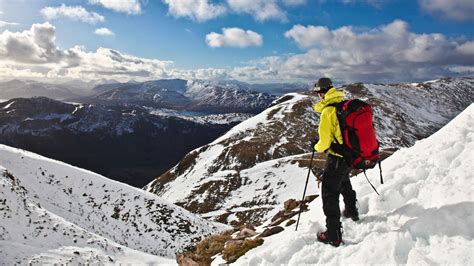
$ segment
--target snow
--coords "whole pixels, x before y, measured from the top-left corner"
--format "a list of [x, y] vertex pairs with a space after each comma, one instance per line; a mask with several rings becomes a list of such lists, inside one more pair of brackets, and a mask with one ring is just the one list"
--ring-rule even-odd
[[159, 109], [153, 108], [146, 108], [144, 109], [148, 109], [150, 114], [161, 117], [175, 117], [186, 120], [201, 124], [228, 124], [233, 123], [240, 122], [252, 117], [252, 114], [244, 113], [237, 113], [215, 114], [209, 114], [207, 115], [202, 113], [196, 112], [177, 111], [172, 109], [160, 108]]
[[[214, 141], [209, 145], [215, 144], [232, 137], [241, 134], [245, 134], [245, 132], [249, 132], [253, 129], [268, 122], [268, 114], [280, 108], [284, 107], [285, 112], [291, 112], [293, 105], [297, 102], [305, 98], [306, 96], [296, 93], [290, 93], [286, 96], [294, 97], [288, 102], [277, 104], [265, 110], [259, 114], [250, 118], [246, 120], [234, 127], [225, 134]], [[281, 109], [277, 114], [280, 112], [284, 112]]]
[[10, 265], [14, 264], [99, 263], [126, 263], [175, 264], [174, 254], [191, 244], [194, 239], [229, 228], [223, 225], [209, 222], [148, 192], [111, 180], [89, 171], [22, 150], [0, 145], [0, 264]]
[[[277, 265], [328, 264], [335, 265], [358, 264], [404, 264], [431, 265], [435, 264], [474, 265], [474, 178], [474, 168], [472, 164], [474, 158], [474, 103], [435, 134], [418, 142], [412, 147], [399, 150], [382, 163], [385, 183], [381, 185], [373, 181], [381, 195], [377, 196], [362, 175], [352, 178], [353, 187], [358, 192], [360, 222], [343, 219], [343, 235], [344, 245], [337, 248], [317, 242], [316, 235], [318, 231], [325, 229], [325, 217], [322, 211], [322, 203], [319, 197], [309, 205], [310, 211], [302, 213], [298, 232], [294, 232], [295, 225], [288, 226], [282, 233], [266, 238], [263, 245], [250, 251], [237, 261], [235, 265]], [[379, 180], [378, 168], [367, 172], [372, 181]], [[292, 198], [299, 198], [305, 183], [301, 183], [301, 191]]]
[[[12, 101], [12, 102], [8, 104], [1, 109], [5, 109], [4, 110], [11, 108], [9, 107], [15, 103], [15, 101]], [[0, 102], [3, 102], [1, 99]]]

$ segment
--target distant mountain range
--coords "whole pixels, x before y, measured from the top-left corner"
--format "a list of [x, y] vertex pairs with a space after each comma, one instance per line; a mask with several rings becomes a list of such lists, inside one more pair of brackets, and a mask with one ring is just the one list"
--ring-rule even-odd
[[0, 103], [0, 143], [36, 152], [43, 155], [95, 171], [111, 178], [134, 186], [141, 187], [148, 183], [152, 177], [164, 172], [179, 161], [184, 154], [195, 148], [208, 143], [224, 133], [234, 125], [250, 117], [250, 114], [228, 114], [204, 116], [186, 116], [176, 112], [131, 105], [114, 105], [70, 104], [42, 97], [26, 99], [20, 98]]
[[[311, 107], [318, 99], [316, 95], [308, 92], [287, 94], [276, 100], [272, 106], [256, 116], [241, 123], [216, 140], [189, 153], [174, 167], [146, 186], [147, 190], [171, 201], [195, 213], [199, 213], [213, 220], [236, 225], [248, 223], [258, 224], [270, 218], [278, 207], [287, 199], [301, 193], [304, 185], [303, 179], [286, 174], [289, 167], [305, 176], [304, 168], [309, 165], [310, 144], [313, 137], [317, 134], [318, 116]], [[435, 81], [411, 84], [351, 84], [342, 87], [350, 98], [360, 98], [372, 104], [375, 114], [375, 125], [384, 153], [390, 153], [400, 148], [411, 146], [418, 140], [429, 136], [439, 129], [474, 101], [474, 79], [466, 78], [449, 78]], [[314, 163], [316, 168], [323, 168], [324, 156], [318, 156]], [[295, 180], [302, 181], [296, 184]]]
[[[230, 104], [230, 108], [235, 108], [236, 101], [222, 102], [223, 90], [227, 91], [226, 95], [239, 97], [244, 101], [259, 96], [260, 101], [264, 106], [265, 98], [270, 95], [278, 96], [288, 92], [302, 91], [308, 88], [308, 84], [296, 83], [251, 84], [234, 80], [213, 81], [197, 80], [166, 79], [141, 82], [136, 81], [122, 82], [103, 79], [87, 81], [77, 80], [60, 81], [50, 80], [39, 81], [14, 79], [6, 81], [0, 81], [0, 99], [8, 100], [14, 98], [46, 97], [59, 100], [74, 101], [85, 103], [98, 103], [115, 104], [119, 102], [136, 103], [156, 107], [172, 107], [194, 109], [204, 109], [210, 107], [209, 103], [213, 101], [222, 104]], [[252, 101], [253, 106], [245, 108], [253, 111], [257, 110], [259, 102]], [[223, 108], [217, 108], [221, 112], [230, 110]]]
[[53, 98], [58, 99], [63, 99], [79, 97], [80, 95], [76, 93], [69, 87], [62, 85], [53, 84], [34, 81], [28, 80], [10, 80], [12, 81], [0, 82], [0, 99], [8, 99], [20, 97], [24, 97], [26, 98], [40, 96]]
[[267, 107], [275, 98], [275, 97], [265, 93], [257, 92], [237, 86], [222, 86], [205, 82], [189, 81], [178, 79], [172, 80], [159, 80], [137, 83], [115, 84], [106, 84], [97, 86], [92, 90], [96, 93], [89, 97], [73, 99], [75, 101], [85, 103], [114, 104], [121, 104], [125, 103], [151, 107], [156, 108], [165, 108], [195, 112], [212, 113], [230, 113], [234, 112], [249, 113], [258, 113]]
[[[5, 88], [0, 90], [0, 98], [12, 96], [7, 92], [31, 95], [37, 94], [58, 97], [70, 103], [62, 102], [43, 97], [27, 99], [23, 98], [15, 98], [0, 104], [0, 143], [29, 150], [94, 171], [120, 181], [139, 187], [146, 185], [151, 178], [164, 172], [178, 162], [184, 154], [195, 148], [210, 142], [238, 123], [263, 110], [271, 104], [275, 97], [265, 93], [254, 92], [242, 87], [222, 87], [201, 81], [197, 82], [176, 79], [141, 82], [119, 83], [103, 80], [88, 92], [92, 96], [78, 96], [62, 85], [53, 85], [32, 81], [15, 80], [0, 84]], [[70, 81], [68, 85], [86, 87], [93, 84]]]

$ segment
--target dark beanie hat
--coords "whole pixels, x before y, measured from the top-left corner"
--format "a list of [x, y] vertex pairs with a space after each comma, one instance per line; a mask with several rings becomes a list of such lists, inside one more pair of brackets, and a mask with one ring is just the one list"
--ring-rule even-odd
[[316, 84], [315, 84], [314, 88], [315, 92], [322, 93], [326, 93], [332, 86], [332, 81], [328, 78], [320, 78]]

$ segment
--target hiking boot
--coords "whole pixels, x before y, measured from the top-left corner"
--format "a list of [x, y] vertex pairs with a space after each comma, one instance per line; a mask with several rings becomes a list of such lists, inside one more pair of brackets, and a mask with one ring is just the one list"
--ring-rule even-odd
[[355, 209], [345, 209], [342, 213], [343, 217], [352, 219], [354, 221], [358, 221], [359, 219], [358, 211], [357, 208]]
[[317, 238], [318, 241], [323, 243], [331, 245], [335, 247], [337, 247], [342, 244], [343, 244], [343, 241], [341, 239], [337, 240], [329, 240], [327, 231], [322, 231], [318, 233]]

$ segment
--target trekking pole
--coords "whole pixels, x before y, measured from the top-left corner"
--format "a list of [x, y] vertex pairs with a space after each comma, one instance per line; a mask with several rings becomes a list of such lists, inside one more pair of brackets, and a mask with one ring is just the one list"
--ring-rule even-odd
[[299, 222], [302, 209], [303, 202], [304, 200], [307, 187], [311, 170], [312, 166], [312, 162], [314, 157], [315, 152], [314, 148], [312, 154], [309, 167], [307, 176], [305, 185], [302, 199], [300, 203], [300, 205], [296, 227], [295, 231], [297, 231]]

